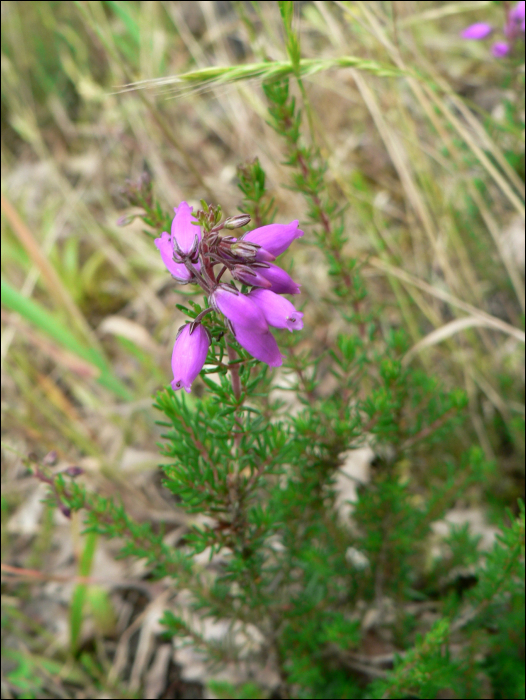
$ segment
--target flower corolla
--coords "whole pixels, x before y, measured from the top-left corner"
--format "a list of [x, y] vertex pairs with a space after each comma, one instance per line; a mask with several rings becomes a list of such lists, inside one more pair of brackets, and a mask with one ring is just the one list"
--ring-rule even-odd
[[[243, 236], [243, 240], [256, 244], [275, 257], [279, 256], [289, 247], [293, 240], [303, 236], [304, 232], [298, 228], [298, 219], [288, 224], [271, 224], [254, 229]], [[260, 261], [265, 258], [259, 257]]]
[[171, 237], [174, 253], [181, 258], [190, 257], [188, 258], [196, 257], [197, 250], [201, 237], [200, 227], [193, 223], [192, 220], [197, 221], [192, 215], [192, 208], [186, 202], [182, 202], [178, 208], [174, 208], [175, 215], [172, 221], [171, 230]]
[[258, 333], [246, 328], [238, 326], [234, 322], [233, 327], [234, 335], [239, 344], [244, 348], [255, 358], [267, 364], [272, 367], [277, 367], [282, 365], [283, 357], [279, 350], [276, 340], [272, 334], [268, 331], [264, 333]]
[[280, 295], [270, 290], [262, 289], [254, 289], [247, 295], [261, 310], [268, 324], [277, 328], [286, 328], [290, 331], [303, 329], [303, 313], [296, 310], [292, 303]]
[[218, 310], [229, 320], [237, 326], [241, 328], [245, 328], [257, 333], [264, 333], [268, 331], [268, 325], [262, 312], [254, 302], [247, 296], [225, 285], [218, 287], [210, 297], [210, 302], [212, 306]]
[[174, 377], [171, 383], [172, 388], [176, 391], [182, 388], [189, 394], [191, 390], [191, 385], [202, 369], [205, 362], [210, 342], [208, 334], [205, 328], [200, 324], [189, 323], [183, 326], [179, 332], [174, 345], [172, 356], [172, 369]]

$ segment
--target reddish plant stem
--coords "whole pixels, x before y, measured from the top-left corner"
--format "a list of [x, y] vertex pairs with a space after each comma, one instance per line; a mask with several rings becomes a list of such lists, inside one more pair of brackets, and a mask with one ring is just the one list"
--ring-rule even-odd
[[[257, 482], [259, 478], [264, 472], [267, 466], [269, 466], [275, 458], [277, 456], [273, 453], [265, 459], [260, 465], [256, 471], [254, 471], [248, 480], [246, 486], [246, 492], [249, 493]], [[278, 450], [275, 451], [278, 452]]]
[[198, 281], [203, 290], [208, 294], [210, 293], [211, 289], [210, 281], [204, 277], [198, 272], [196, 268], [190, 260], [186, 259], [184, 262], [185, 266], [195, 277]]
[[201, 242], [201, 259], [206, 275], [212, 283], [212, 289], [216, 281], [212, 265], [209, 254], [208, 237], [209, 233], [204, 233], [203, 238]]
[[[340, 251], [331, 241], [332, 231], [330, 220], [326, 212], [324, 211], [320, 197], [316, 193], [311, 191], [309, 194], [319, 213], [320, 220], [328, 239], [328, 244], [331, 252], [334, 256], [338, 264], [343, 268]], [[296, 148], [296, 156], [304, 178], [307, 182], [309, 174], [309, 167], [302, 153]], [[347, 271], [343, 271], [342, 278], [349, 292], [353, 292], [353, 287], [351, 277]], [[359, 321], [358, 326], [360, 337], [364, 340], [366, 333], [365, 325], [363, 321]], [[359, 318], [360, 312], [360, 302], [356, 299], [353, 303], [354, 312]]]
[[401, 446], [400, 450], [405, 450], [432, 434], [440, 427], [448, 421], [452, 414], [457, 410], [454, 406], [446, 411], [443, 415], [436, 419], [434, 422], [427, 426], [418, 433], [404, 442]]
[[222, 276], [227, 269], [227, 267], [225, 266], [223, 266], [218, 275], [216, 279], [216, 282], [219, 283]]

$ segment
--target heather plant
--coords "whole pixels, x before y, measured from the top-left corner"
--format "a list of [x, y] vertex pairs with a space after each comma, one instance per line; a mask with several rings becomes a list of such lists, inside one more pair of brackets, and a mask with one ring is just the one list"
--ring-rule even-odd
[[[204, 203], [195, 214], [185, 201], [177, 205], [168, 235], [168, 219], [154, 198], [141, 196], [145, 222], [160, 232], [154, 243], [175, 283], [200, 287], [206, 297], [201, 305], [195, 292], [180, 309], [190, 318], [178, 333], [172, 356], [173, 382], [157, 395], [155, 406], [161, 413], [164, 484], [187, 513], [202, 518], [184, 537], [184, 548], [165, 545], [162, 532], [132, 521], [120, 504], [87, 492], [76, 482], [77, 472], [46, 479], [63, 513], [86, 508], [86, 532], [125, 539], [121, 554], [146, 559], [154, 579], [170, 576], [175, 587], [190, 591], [192, 610], [212, 619], [225, 620], [242, 635], [239, 644], [211, 643], [182, 608], [180, 615], [171, 610], [162, 618], [167, 634], [197, 648], [215, 669], [226, 663], [274, 665], [280, 679], [276, 687], [248, 683], [237, 688], [222, 681], [210, 685], [220, 697], [259, 697], [273, 691], [281, 697], [438, 697], [446, 690], [458, 697], [484, 697], [487, 678], [508, 686], [509, 697], [521, 697], [520, 648], [513, 648], [512, 639], [520, 637], [523, 621], [524, 511], [510, 517], [484, 568], [476, 543], [464, 530], [452, 531], [447, 543], [450, 554], [436, 561], [427, 557], [432, 527], [470, 487], [485, 482], [494, 468], [475, 445], [462, 448], [458, 430], [464, 420], [466, 396], [460, 389], [447, 390], [432, 376], [402, 363], [409, 342], [403, 330], [383, 327], [381, 308], [369, 297], [357, 260], [345, 254], [347, 233], [325, 187], [323, 162], [317, 149], [302, 142], [300, 117], [288, 81], [265, 83], [271, 125], [282, 135], [292, 186], [305, 197], [304, 220], [312, 232], [313, 255], [323, 255], [332, 284], [324, 303], [345, 320], [348, 330], [318, 352], [301, 348], [302, 334], [309, 331], [308, 300], [302, 302], [299, 283], [273, 261], [291, 245], [302, 245], [306, 237], [296, 221], [289, 224], [270, 223], [274, 211], [266, 191], [265, 173], [257, 160], [238, 168], [243, 213], [223, 217], [221, 206]], [[336, 507], [336, 478], [346, 458], [366, 443], [377, 455], [371, 483], [358, 491], [350, 522], [343, 523]], [[364, 616], [369, 609], [379, 611], [378, 637], [396, 649], [379, 660], [361, 653], [365, 638]], [[454, 585], [456, 565], [471, 561], [477, 583], [465, 593]], [[205, 551], [222, 562], [212, 579], [193, 558]], [[248, 654], [244, 648], [256, 629], [262, 640]], [[430, 605], [435, 614], [421, 627], [417, 616]], [[202, 388], [198, 396], [186, 397], [200, 376]], [[294, 294], [305, 314], [296, 310], [284, 294]], [[292, 396], [288, 404], [275, 394], [279, 386]]]
[[[411, 324], [392, 322], [389, 308], [366, 273], [367, 257], [357, 253], [342, 204], [327, 173], [327, 159], [316, 135], [316, 117], [303, 82], [307, 69], [293, 25], [292, 3], [279, 2], [289, 61], [259, 63], [266, 119], [274, 134], [289, 177], [273, 184], [257, 156], [237, 166], [238, 212], [209, 197], [194, 208], [186, 201], [165, 202], [148, 172], [124, 186], [121, 193], [136, 211], [118, 221], [124, 230], [134, 217], [143, 221], [148, 246], [162, 261], [172, 306], [187, 317], [170, 348], [172, 375], [162, 376], [153, 406], [162, 434], [159, 459], [163, 486], [187, 520], [182, 537], [174, 544], [163, 526], [133, 519], [119, 498], [101, 495], [83, 484], [81, 468], [52, 472], [53, 455], [26, 462], [35, 476], [49, 487], [47, 502], [68, 518], [81, 511], [87, 540], [80, 573], [86, 577], [98, 536], [119, 541], [121, 557], [144, 562], [149, 583], [164, 580], [177, 597], [162, 618], [163, 638], [179, 649], [189, 646], [209, 670], [208, 691], [217, 697], [262, 698], [524, 697], [524, 507], [521, 501], [512, 509], [498, 509], [499, 534], [487, 553], [467, 527], [452, 527], [437, 541], [435, 525], [459, 502], [491, 498], [490, 485], [499, 481], [499, 464], [481, 447], [469, 424], [469, 398], [465, 390], [415, 362]], [[70, 632], [73, 659], [77, 656], [85, 582], [76, 588]], [[301, 202], [292, 222], [282, 214], [271, 194], [281, 184]], [[367, 484], [352, 471], [353, 456], [367, 448], [371, 455]], [[229, 633], [218, 640], [205, 635], [203, 620], [223, 621]], [[382, 65], [349, 58], [346, 63], [387, 76]], [[307, 276], [314, 265], [324, 272], [319, 288]], [[346, 480], [353, 484], [352, 497], [341, 486]], [[225, 681], [225, 667], [237, 672]], [[254, 77], [246, 66], [235, 71]], [[405, 74], [401, 66], [388, 74]]]

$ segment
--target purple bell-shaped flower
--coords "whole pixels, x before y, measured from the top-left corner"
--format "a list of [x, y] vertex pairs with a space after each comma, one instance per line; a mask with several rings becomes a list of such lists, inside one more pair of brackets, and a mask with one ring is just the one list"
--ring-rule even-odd
[[237, 341], [244, 348], [255, 358], [267, 364], [272, 367], [277, 367], [282, 365], [283, 357], [279, 350], [277, 343], [273, 335], [268, 331], [264, 333], [257, 333], [245, 327], [238, 326], [234, 323], [232, 323], [233, 330]]
[[258, 268], [258, 274], [271, 283], [270, 290], [277, 294], [300, 294], [300, 285], [295, 282], [286, 271], [278, 266], [271, 263], [267, 263], [267, 267]]
[[290, 331], [303, 329], [303, 313], [296, 310], [292, 303], [283, 297], [270, 290], [264, 289], [253, 289], [248, 295], [249, 299], [253, 300], [263, 313], [268, 324], [277, 328], [286, 328]]
[[179, 207], [174, 208], [175, 214], [171, 228], [171, 235], [164, 231], [160, 238], [155, 239], [155, 244], [159, 251], [165, 265], [173, 277], [179, 282], [183, 284], [196, 280], [191, 270], [184, 264], [183, 259], [187, 259], [191, 261], [197, 271], [201, 270], [198, 259], [199, 245], [201, 238], [200, 227], [191, 223], [194, 218], [192, 214], [192, 209], [186, 202], [182, 202]]
[[[176, 263], [173, 257], [173, 253], [172, 238], [167, 232], [163, 232], [160, 238], [155, 239], [155, 244], [161, 255], [163, 262], [170, 273], [179, 283], [184, 284], [190, 282], [194, 277], [190, 269], [189, 271], [184, 263]], [[196, 266], [200, 265], [196, 262]]]
[[175, 216], [172, 221], [171, 230], [171, 237], [174, 253], [181, 258], [187, 257], [193, 260], [196, 259], [196, 255], [201, 237], [200, 227], [191, 222], [196, 220], [192, 214], [192, 208], [184, 201], [176, 208], [174, 208]]
[[[303, 231], [298, 228], [298, 219], [288, 224], [271, 224], [257, 228], [243, 236], [243, 240], [259, 245], [265, 251], [276, 257], [280, 255], [289, 247], [293, 240], [304, 235]], [[264, 252], [256, 254], [256, 260], [267, 261]]]
[[219, 311], [236, 327], [246, 329], [256, 333], [266, 333], [268, 330], [268, 325], [262, 312], [254, 302], [245, 295], [226, 285], [221, 285], [210, 295], [210, 303], [212, 307]]
[[191, 385], [202, 369], [205, 362], [210, 342], [208, 333], [204, 327], [200, 324], [189, 323], [183, 326], [179, 332], [174, 345], [172, 356], [172, 369], [174, 376], [171, 386], [175, 392], [183, 387], [188, 394], [191, 390]]

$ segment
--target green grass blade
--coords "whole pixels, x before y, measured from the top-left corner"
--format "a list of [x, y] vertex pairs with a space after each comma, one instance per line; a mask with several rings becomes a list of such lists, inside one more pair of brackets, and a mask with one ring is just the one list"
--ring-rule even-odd
[[74, 336], [69, 329], [59, 321], [48, 311], [35, 301], [22, 295], [6, 281], [2, 279], [1, 286], [2, 304], [11, 310], [18, 313], [26, 320], [39, 329], [66, 349], [99, 369], [100, 374], [97, 380], [100, 384], [109, 389], [121, 398], [129, 400], [131, 395], [128, 389], [115, 377], [102, 354], [94, 348], [87, 347]]
[[[86, 599], [87, 589], [87, 584], [81, 582], [74, 589], [71, 601], [70, 612], [70, 642], [72, 654], [75, 654], [77, 650], [82, 624], [84, 604]], [[85, 546], [79, 564], [79, 575], [86, 578], [90, 574], [98, 537], [97, 533], [91, 532], [86, 535]]]
[[115, 13], [123, 22], [130, 36], [138, 47], [140, 40], [140, 34], [139, 27], [131, 12], [132, 8], [131, 3], [114, 0], [107, 0], [106, 5], [112, 9]]

